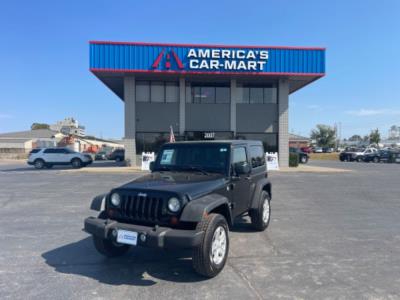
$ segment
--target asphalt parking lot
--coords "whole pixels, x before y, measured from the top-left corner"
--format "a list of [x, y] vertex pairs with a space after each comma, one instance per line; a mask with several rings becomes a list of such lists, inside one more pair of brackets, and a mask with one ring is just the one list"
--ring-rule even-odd
[[139, 174], [67, 173], [58, 168], [38, 171], [24, 165], [0, 164], [0, 299], [7, 299], [186, 299], [291, 299], [296, 298], [319, 299], [359, 299], [363, 298], [400, 299], [400, 165], [327, 162], [311, 162], [311, 164], [333, 167], [348, 168], [353, 172], [329, 174], [309, 173], [272, 173], [270, 177], [273, 184], [272, 221], [266, 232], [255, 233], [244, 220], [230, 231], [231, 243], [229, 260], [223, 272], [217, 278], [205, 280], [194, 273], [191, 267], [190, 252], [153, 250], [136, 248], [123, 258], [105, 259], [95, 251], [89, 236], [81, 230], [84, 218], [96, 214], [88, 209], [93, 197], [133, 178]]

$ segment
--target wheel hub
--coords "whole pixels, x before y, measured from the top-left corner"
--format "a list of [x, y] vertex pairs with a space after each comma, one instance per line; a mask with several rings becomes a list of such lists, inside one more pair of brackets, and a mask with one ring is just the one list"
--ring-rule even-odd
[[270, 215], [270, 208], [268, 199], [265, 199], [263, 205], [263, 213], [262, 218], [263, 216], [263, 222], [266, 223], [268, 222]]
[[226, 245], [227, 237], [225, 229], [222, 226], [218, 226], [214, 233], [212, 241], [210, 256], [212, 262], [218, 265], [224, 260], [226, 253]]

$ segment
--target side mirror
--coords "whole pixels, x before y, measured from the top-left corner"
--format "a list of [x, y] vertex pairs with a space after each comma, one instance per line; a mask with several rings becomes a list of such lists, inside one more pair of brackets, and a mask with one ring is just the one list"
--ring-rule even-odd
[[151, 161], [149, 165], [150, 172], [151, 171], [153, 171], [155, 166], [155, 162], [153, 161]]
[[251, 169], [249, 164], [247, 163], [236, 163], [234, 166], [235, 172], [237, 175], [248, 174], [250, 173]]

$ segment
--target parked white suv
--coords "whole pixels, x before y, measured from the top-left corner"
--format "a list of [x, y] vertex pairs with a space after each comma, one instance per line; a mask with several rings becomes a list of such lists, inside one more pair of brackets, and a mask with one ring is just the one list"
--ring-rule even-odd
[[36, 169], [49, 168], [53, 167], [55, 165], [72, 165], [73, 168], [79, 168], [87, 165], [92, 163], [92, 159], [90, 155], [76, 152], [68, 148], [44, 148], [40, 149], [33, 149], [29, 155], [27, 163], [34, 166]]

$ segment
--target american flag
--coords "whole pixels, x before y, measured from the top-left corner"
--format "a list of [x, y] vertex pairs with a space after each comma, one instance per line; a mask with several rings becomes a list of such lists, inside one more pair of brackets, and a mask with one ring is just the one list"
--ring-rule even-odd
[[170, 143], [174, 143], [176, 140], [175, 141], [175, 136], [173, 131], [173, 127], [171, 125], [170, 128], [170, 136], [169, 141]]

